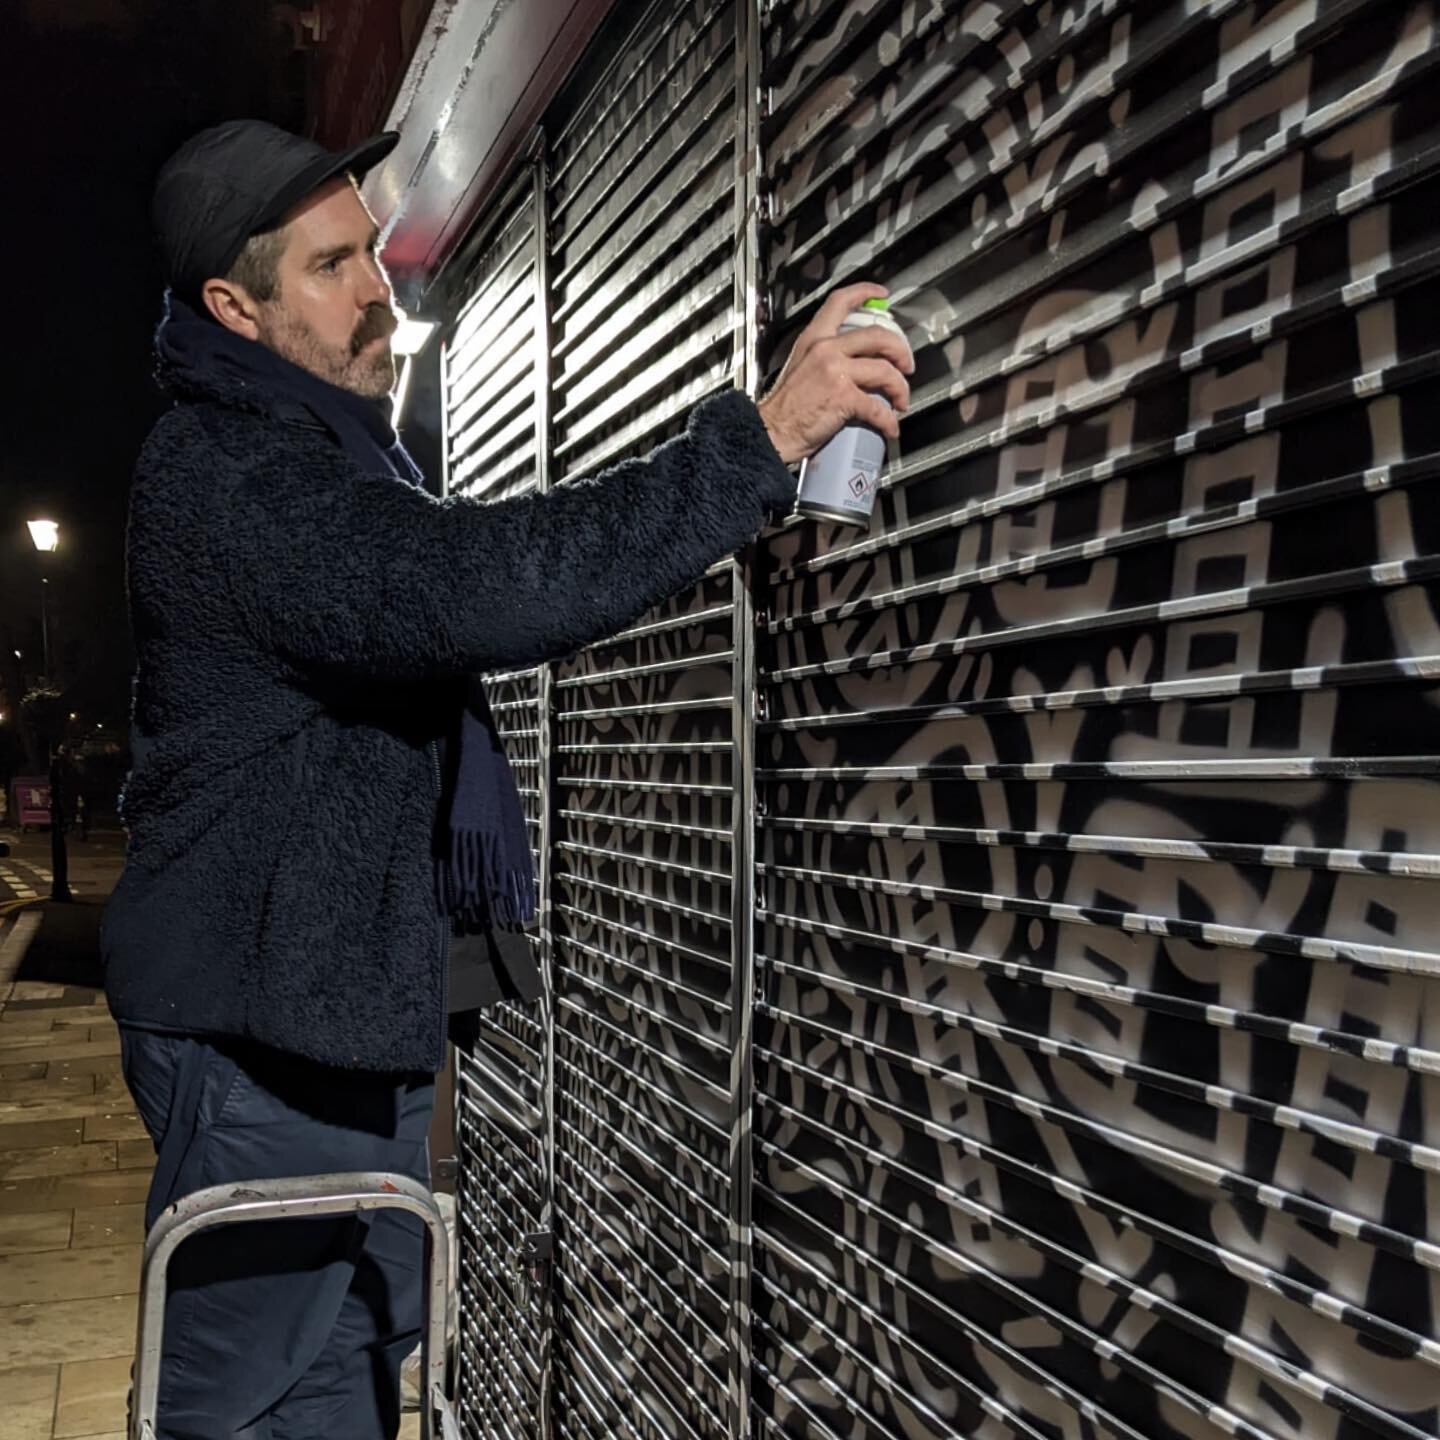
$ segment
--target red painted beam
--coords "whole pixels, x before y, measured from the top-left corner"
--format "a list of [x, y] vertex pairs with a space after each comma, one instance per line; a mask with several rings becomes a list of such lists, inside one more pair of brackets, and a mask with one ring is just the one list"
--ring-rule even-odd
[[365, 194], [386, 230], [385, 260], [393, 275], [414, 294], [430, 285], [476, 219], [493, 190], [522, 149], [536, 123], [593, 36], [613, 0], [437, 0], [385, 125], [403, 136], [394, 153], [366, 181]]

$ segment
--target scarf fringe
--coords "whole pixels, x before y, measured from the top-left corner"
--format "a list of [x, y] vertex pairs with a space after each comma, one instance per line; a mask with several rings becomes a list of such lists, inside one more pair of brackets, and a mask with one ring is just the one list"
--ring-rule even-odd
[[469, 676], [453, 743], [456, 748], [451, 758], [452, 788], [441, 824], [443, 848], [438, 859], [442, 910], [459, 920], [466, 929], [478, 929], [488, 925], [519, 928], [534, 919], [537, 908], [536, 883], [525, 817], [515, 776], [495, 727], [481, 676]]
[[450, 831], [450, 854], [447, 862], [437, 868], [442, 909], [464, 921], [479, 924], [487, 920], [506, 927], [524, 926], [534, 919], [537, 907], [536, 883], [527, 846], [524, 866], [513, 863], [496, 833], [464, 828]]

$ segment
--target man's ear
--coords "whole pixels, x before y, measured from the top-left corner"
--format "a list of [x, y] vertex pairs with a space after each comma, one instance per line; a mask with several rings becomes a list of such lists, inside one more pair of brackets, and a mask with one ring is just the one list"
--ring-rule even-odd
[[220, 325], [250, 340], [260, 339], [259, 307], [244, 288], [229, 281], [213, 278], [204, 282], [201, 291], [201, 302]]

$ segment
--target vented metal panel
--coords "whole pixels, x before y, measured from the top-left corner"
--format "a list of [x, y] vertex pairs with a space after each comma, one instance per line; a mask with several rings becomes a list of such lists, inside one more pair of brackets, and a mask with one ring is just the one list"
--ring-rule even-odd
[[497, 206], [482, 249], [472, 257], [467, 299], [456, 320], [446, 348], [447, 493], [495, 501], [533, 489], [538, 485], [537, 364], [539, 357], [537, 326], [544, 327], [537, 278], [536, 204], [531, 166], [523, 167]]
[[[526, 1236], [549, 1228], [547, 1000], [529, 1006], [508, 1002], [477, 1014], [478, 1036], [456, 1059], [459, 1250], [459, 1345], [457, 1412], [469, 1438], [519, 1440], [538, 1434], [547, 1380], [549, 1324], [543, 1287], [527, 1283], [516, 1267]], [[470, 258], [469, 300], [456, 319], [445, 352], [448, 493], [493, 501], [543, 488], [545, 392], [541, 380], [546, 339], [541, 298], [545, 257], [539, 247], [537, 182], [534, 167], [526, 164], [497, 208], [491, 228]], [[516, 775], [544, 898], [546, 821], [541, 791], [548, 745], [545, 722], [549, 679], [542, 667], [486, 677], [488, 700]]]
[[[552, 693], [555, 748], [553, 877], [557, 1314], [554, 1434], [572, 1437], [721, 1437], [727, 1433], [731, 968], [733, 581], [728, 563], [621, 635], [555, 668]], [[733, 0], [695, 0], [625, 13], [633, 29], [552, 143], [549, 186], [555, 475], [570, 478], [647, 450], [682, 427], [695, 402], [732, 383], [734, 314], [735, 73]]]
[[774, 5], [763, 36], [773, 106], [763, 136], [776, 213], [767, 273], [781, 325], [794, 329], [834, 281], [871, 275], [890, 283], [918, 359], [914, 404], [870, 534], [796, 525], [767, 545], [758, 764], [764, 921], [756, 962], [755, 1402], [760, 1433], [779, 1436], [1421, 1437], [1440, 1430], [1434, 1219], [1440, 1147], [1440, 789], [1436, 783], [1440, 508], [1427, 488], [1440, 462], [1435, 376], [1440, 355], [1440, 139], [1434, 4], [1299, 0], [1276, 3], [875, 3]]

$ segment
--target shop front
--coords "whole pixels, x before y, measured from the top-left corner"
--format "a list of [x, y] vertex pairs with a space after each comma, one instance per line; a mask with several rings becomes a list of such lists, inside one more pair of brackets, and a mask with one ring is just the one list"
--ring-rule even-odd
[[392, 113], [406, 140], [372, 185], [410, 308], [439, 323], [431, 395], [449, 494], [497, 502], [597, 474], [675, 434], [696, 402], [730, 385], [757, 393], [829, 289], [857, 278], [886, 282], [917, 359], [913, 404], [867, 531], [790, 519], [627, 631], [563, 663], [491, 678], [491, 698], [521, 780], [540, 878], [545, 999], [488, 1011], [456, 1071], [461, 1244], [458, 1415], [471, 1440], [1045, 1437], [1403, 1440], [1439, 1431], [1440, 909], [1440, 502], [1426, 498], [1440, 468], [1440, 64], [1434, 0], [1122, 1], [690, 0], [683, 4], [539, 6], [525, 61], [484, 91], [487, 44], [522, 7], [477, 6], [447, 34], [433, 19]]

